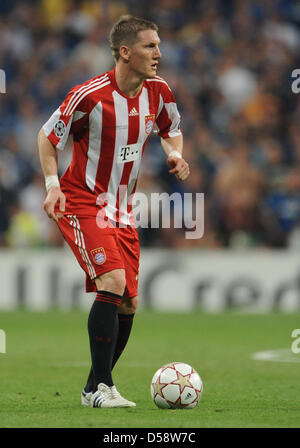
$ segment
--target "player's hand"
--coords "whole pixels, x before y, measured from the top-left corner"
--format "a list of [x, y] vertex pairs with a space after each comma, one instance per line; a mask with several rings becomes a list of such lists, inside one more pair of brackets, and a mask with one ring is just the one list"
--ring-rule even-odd
[[66, 199], [64, 194], [59, 187], [52, 187], [48, 192], [47, 196], [44, 202], [44, 209], [48, 216], [50, 218], [57, 222], [58, 222], [59, 219], [63, 217], [63, 213], [55, 213], [54, 209], [56, 204], [59, 203], [59, 208], [60, 212], [64, 212], [65, 211], [65, 207]]
[[167, 164], [170, 169], [169, 171], [171, 174], [175, 174], [176, 178], [181, 181], [183, 181], [188, 177], [190, 172], [188, 163], [187, 163], [184, 159], [173, 156], [169, 156], [167, 159]]

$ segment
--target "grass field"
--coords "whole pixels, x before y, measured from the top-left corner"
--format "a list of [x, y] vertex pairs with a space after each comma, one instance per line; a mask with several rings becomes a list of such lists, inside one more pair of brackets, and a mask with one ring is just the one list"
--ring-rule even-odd
[[[82, 311], [36, 313], [19, 311], [8, 313], [0, 313], [0, 328], [5, 329], [7, 354], [0, 354], [0, 428], [80, 428], [161, 428], [300, 427], [300, 353], [294, 356], [290, 350], [292, 329], [300, 328], [300, 314], [286, 314], [248, 315], [231, 312], [214, 315], [201, 313], [181, 314], [164, 314], [142, 311], [137, 314], [131, 338], [126, 350], [114, 371], [114, 381], [123, 395], [137, 403], [137, 407], [128, 409], [101, 409], [83, 408], [80, 404], [80, 393], [89, 370], [88, 338], [86, 329], [87, 313]], [[198, 406], [192, 410], [159, 410], [152, 402], [150, 396], [150, 381], [157, 368], [170, 361], [182, 361], [191, 364], [201, 375], [204, 385], [204, 394]], [[285, 357], [291, 362], [269, 362], [252, 359], [254, 352], [286, 348]]]

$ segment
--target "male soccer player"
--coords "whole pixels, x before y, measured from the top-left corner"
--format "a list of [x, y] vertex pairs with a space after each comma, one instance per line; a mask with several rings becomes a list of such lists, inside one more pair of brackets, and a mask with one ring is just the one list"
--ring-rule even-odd
[[[81, 396], [82, 405], [94, 407], [133, 407], [134, 403], [122, 397], [113, 384], [112, 370], [127, 343], [138, 302], [139, 244], [137, 231], [132, 220], [132, 207], [126, 199], [135, 192], [141, 159], [148, 139], [155, 123], [166, 155], [168, 168], [180, 180], [185, 180], [189, 173], [189, 167], [182, 157], [183, 138], [179, 126], [180, 118], [173, 95], [166, 81], [156, 75], [158, 63], [161, 57], [159, 46], [158, 27], [152, 22], [131, 16], [122, 16], [112, 29], [110, 35], [110, 43], [115, 62], [114, 69], [73, 88], [59, 107], [41, 129], [38, 136], [39, 155], [45, 179], [47, 194], [43, 207], [49, 217], [56, 221], [63, 235], [86, 274], [86, 292], [96, 291], [96, 296], [88, 317], [88, 328], [92, 365], [88, 379]], [[59, 181], [57, 174], [57, 149], [64, 150], [68, 135], [73, 133], [73, 154], [71, 164]]]

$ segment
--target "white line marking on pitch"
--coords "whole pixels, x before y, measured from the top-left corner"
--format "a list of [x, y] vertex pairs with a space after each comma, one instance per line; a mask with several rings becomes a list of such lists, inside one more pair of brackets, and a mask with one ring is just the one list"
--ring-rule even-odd
[[265, 361], [278, 362], [295, 363], [300, 362], [300, 354], [293, 354], [293, 352], [289, 349], [279, 349], [275, 350], [271, 350], [258, 352], [252, 354], [251, 358], [255, 360]]

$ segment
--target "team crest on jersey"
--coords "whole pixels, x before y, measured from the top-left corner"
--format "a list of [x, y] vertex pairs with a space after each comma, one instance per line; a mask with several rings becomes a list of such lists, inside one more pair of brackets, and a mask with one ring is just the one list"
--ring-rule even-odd
[[155, 120], [155, 114], [145, 115], [145, 130], [147, 134], [150, 134], [153, 128]]
[[106, 260], [106, 256], [105, 251], [103, 247], [102, 247], [95, 249], [91, 250], [91, 254], [94, 262], [99, 265], [103, 264]]
[[54, 127], [54, 131], [56, 136], [59, 138], [61, 138], [64, 134], [66, 130], [66, 128], [65, 124], [62, 120], [58, 120], [60, 121], [57, 121]]

